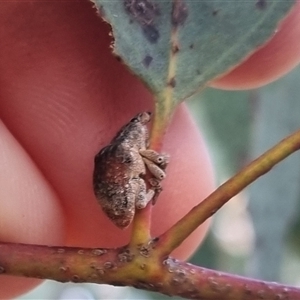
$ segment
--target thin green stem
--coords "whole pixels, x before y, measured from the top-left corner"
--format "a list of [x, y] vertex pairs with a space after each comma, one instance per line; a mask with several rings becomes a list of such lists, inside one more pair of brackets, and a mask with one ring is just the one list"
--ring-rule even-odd
[[136, 245], [140, 245], [145, 244], [151, 239], [151, 231], [150, 233], [151, 225], [151, 219], [152, 207], [150, 203], [145, 209], [140, 210], [136, 210], [135, 216], [133, 222], [133, 228], [130, 243], [130, 247], [132, 247]]
[[154, 150], [159, 151], [161, 148], [164, 136], [172, 118], [173, 114], [177, 107], [171, 99], [165, 99], [173, 95], [169, 93], [164, 93], [158, 96], [155, 102], [155, 111], [153, 123], [151, 132], [150, 143], [150, 148]]
[[[164, 99], [157, 99], [155, 107], [155, 111], [152, 129], [151, 131], [150, 144], [149, 148], [158, 151], [160, 151], [163, 139], [167, 128], [170, 122], [174, 108], [175, 107], [164, 106]], [[136, 211], [133, 223], [133, 227], [130, 244], [131, 246], [145, 244], [151, 239], [151, 231], [150, 233], [151, 225], [151, 221], [152, 207], [150, 203], [145, 209]]]
[[157, 245], [162, 256], [168, 255], [176, 248], [200, 225], [211, 216], [235, 195], [258, 178], [266, 173], [278, 163], [300, 148], [300, 130], [288, 137], [262, 155], [257, 159], [251, 163], [237, 174], [222, 185], [209, 196], [194, 208], [167, 231], [160, 236]]

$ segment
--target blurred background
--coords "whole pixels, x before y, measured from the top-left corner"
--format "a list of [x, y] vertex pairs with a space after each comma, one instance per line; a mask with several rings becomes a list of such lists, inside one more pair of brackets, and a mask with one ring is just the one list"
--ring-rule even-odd
[[[205, 267], [250, 277], [300, 286], [300, 154], [298, 151], [238, 195], [222, 208], [215, 216], [210, 231], [202, 245], [190, 260], [192, 263]], [[202, 93], [195, 96], [187, 102], [196, 122], [202, 130], [207, 141], [214, 165], [217, 183], [219, 185], [229, 178], [244, 166], [288, 135], [300, 128], [300, 66], [283, 78], [265, 87], [256, 90], [237, 92], [207, 89]], [[104, 285], [84, 284], [61, 284], [51, 281], [47, 281], [36, 289], [17, 299], [170, 299], [159, 294], [140, 291], [132, 288], [116, 288]], [[177, 296], [172, 299], [182, 299]]]

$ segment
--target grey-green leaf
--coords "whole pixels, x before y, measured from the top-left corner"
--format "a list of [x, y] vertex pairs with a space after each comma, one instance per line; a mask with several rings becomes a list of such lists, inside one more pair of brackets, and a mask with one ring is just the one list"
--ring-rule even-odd
[[287, 13], [293, 5], [295, 1], [279, 0], [220, 0], [216, 1], [208, 0], [94, 0], [97, 8], [106, 21], [111, 24], [114, 38], [114, 52], [121, 57], [131, 70], [145, 82], [155, 95], [157, 99], [164, 99], [169, 102], [169, 106], [173, 106], [202, 88], [212, 79], [230, 69], [273, 35], [279, 22]]

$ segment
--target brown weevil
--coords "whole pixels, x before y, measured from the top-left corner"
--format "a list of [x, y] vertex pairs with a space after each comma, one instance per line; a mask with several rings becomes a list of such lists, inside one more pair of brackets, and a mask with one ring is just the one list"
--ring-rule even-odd
[[[112, 221], [117, 226], [121, 228], [125, 228], [131, 223], [135, 213], [135, 209], [140, 209], [145, 208], [147, 204], [157, 196], [156, 193], [161, 190], [160, 181], [164, 179], [166, 175], [164, 170], [168, 162], [168, 156], [147, 148], [148, 146], [148, 130], [146, 124], [151, 120], [151, 113], [147, 112], [137, 114], [127, 125], [123, 126], [108, 146], [104, 147], [95, 157], [95, 163], [93, 179], [94, 192], [104, 212]], [[149, 181], [150, 188], [148, 189], [144, 178], [147, 168], [153, 176]]]

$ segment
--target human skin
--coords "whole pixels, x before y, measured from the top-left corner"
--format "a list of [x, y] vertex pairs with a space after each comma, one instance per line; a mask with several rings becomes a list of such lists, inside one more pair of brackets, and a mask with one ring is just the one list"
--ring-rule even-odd
[[[0, 120], [0, 232], [0, 240], [9, 242], [90, 247], [109, 247], [125, 245], [129, 240], [130, 230], [120, 231], [105, 217], [95, 199], [92, 189], [93, 156], [112, 139], [118, 129], [138, 112], [153, 110], [153, 98], [140, 82], [129, 73], [127, 69], [112, 56], [109, 47], [109, 27], [98, 18], [88, 1], [64, 2], [54, 1], [12, 2], [0, 3]], [[174, 117], [163, 144], [163, 150], [171, 155], [171, 162], [167, 170], [167, 178], [164, 183], [164, 189], [153, 212], [152, 232], [154, 236], [164, 231], [213, 190], [213, 174], [207, 151], [201, 135], [185, 109], [182, 105]], [[285, 20], [280, 32], [276, 35], [277, 43], [270, 42], [255, 53], [241, 66], [242, 72], [232, 77], [233, 72], [214, 82], [213, 86], [232, 89], [256, 87], [285, 73], [299, 61], [299, 34], [300, 33], [299, 2], [289, 17]], [[38, 280], [1, 276], [0, 281], [0, 298], [11, 298], [28, 290], [38, 284]], [[207, 229], [207, 225], [200, 228], [173, 254], [182, 259], [187, 258], [200, 243]], [[280, 59], [271, 60], [275, 49], [277, 54], [289, 51], [284, 58], [284, 69]], [[260, 66], [264, 71], [263, 62], [271, 61], [271, 71], [261, 77]]]
[[[122, 246], [129, 241], [130, 229], [123, 231], [114, 226], [104, 215], [93, 194], [92, 183], [93, 159], [98, 150], [108, 144], [117, 131], [137, 113], [143, 111], [153, 111], [153, 98], [137, 78], [131, 75], [125, 67], [112, 56], [110, 49], [109, 27], [100, 20], [89, 2], [50, 1], [20, 2], [1, 2], [0, 17], [0, 92], [0, 166], [0, 240], [8, 242], [89, 247], [109, 247]], [[164, 189], [153, 210], [152, 234], [155, 236], [167, 229], [212, 191], [214, 187], [212, 169], [203, 139], [185, 107], [181, 106], [176, 113], [164, 140], [162, 150], [171, 155], [171, 162], [167, 170], [167, 177], [163, 184]], [[0, 276], [0, 299], [17, 296], [38, 284], [39, 280]], [[181, 259], [187, 258], [201, 242], [207, 229], [207, 223], [194, 232], [174, 254]]]

